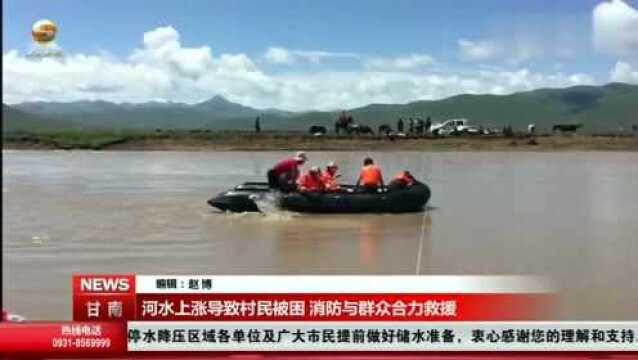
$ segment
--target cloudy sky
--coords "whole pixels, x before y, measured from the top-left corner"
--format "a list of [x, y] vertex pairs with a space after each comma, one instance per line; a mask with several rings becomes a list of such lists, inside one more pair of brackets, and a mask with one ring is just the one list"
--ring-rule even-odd
[[[461, 93], [483, 93], [504, 94], [543, 87], [562, 87], [580, 84], [603, 84], [613, 81], [638, 83], [638, 0], [581, 0], [573, 1], [527, 0], [466, 0], [460, 1], [378, 0], [268, 1], [226, 0], [156, 1], [3, 0], [3, 102], [98, 100], [121, 102], [172, 101], [195, 103], [219, 94], [233, 101], [260, 108], [274, 107], [295, 110], [352, 108], [370, 103], [401, 103], [424, 99], [438, 99]], [[35, 49], [30, 37], [31, 24], [42, 18], [53, 20], [60, 28], [54, 45], [63, 51], [64, 59], [35, 59], [26, 55]]]

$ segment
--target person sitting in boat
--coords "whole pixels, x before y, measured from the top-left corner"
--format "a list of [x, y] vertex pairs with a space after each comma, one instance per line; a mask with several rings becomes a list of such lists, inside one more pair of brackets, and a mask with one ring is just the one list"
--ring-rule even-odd
[[409, 171], [405, 170], [398, 173], [390, 182], [387, 189], [392, 190], [403, 189], [408, 188], [415, 184], [417, 181]]
[[337, 173], [338, 167], [335, 162], [331, 161], [327, 165], [324, 171], [322, 171], [321, 176], [322, 182], [326, 191], [339, 191], [340, 187], [337, 181]]
[[303, 152], [298, 152], [295, 157], [291, 157], [283, 159], [276, 164], [273, 168], [268, 171], [268, 178], [269, 188], [278, 189], [285, 192], [294, 190], [296, 186], [296, 182], [299, 177], [299, 167], [307, 162], [307, 155]]
[[297, 183], [297, 187], [298, 191], [303, 192], [319, 192], [324, 191], [325, 187], [322, 181], [321, 171], [319, 167], [313, 166], [298, 179]]
[[378, 189], [384, 187], [383, 177], [382, 176], [381, 169], [375, 164], [373, 159], [367, 156], [364, 160], [356, 186], [359, 189], [361, 186], [365, 192], [378, 192]]

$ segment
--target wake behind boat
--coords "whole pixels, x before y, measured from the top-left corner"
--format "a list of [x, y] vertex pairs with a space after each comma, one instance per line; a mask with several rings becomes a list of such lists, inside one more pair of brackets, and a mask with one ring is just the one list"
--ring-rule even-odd
[[375, 193], [360, 192], [354, 185], [342, 185], [342, 191], [336, 192], [291, 192], [285, 193], [269, 189], [268, 183], [248, 182], [237, 186], [230, 190], [223, 192], [208, 200], [208, 204], [223, 211], [238, 212], [259, 212], [259, 202], [273, 196], [277, 207], [284, 210], [306, 213], [400, 213], [421, 211], [425, 206], [431, 195], [430, 189], [425, 183], [417, 182], [409, 187], [400, 189], [390, 189], [384, 188]]

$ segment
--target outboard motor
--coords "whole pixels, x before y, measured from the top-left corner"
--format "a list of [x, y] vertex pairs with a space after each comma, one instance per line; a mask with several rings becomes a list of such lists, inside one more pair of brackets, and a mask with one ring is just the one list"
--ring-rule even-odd
[[261, 212], [255, 201], [264, 197], [270, 190], [267, 183], [245, 183], [235, 187], [234, 189], [223, 192], [212, 198], [207, 201], [210, 206], [217, 208], [222, 211], [241, 212]]

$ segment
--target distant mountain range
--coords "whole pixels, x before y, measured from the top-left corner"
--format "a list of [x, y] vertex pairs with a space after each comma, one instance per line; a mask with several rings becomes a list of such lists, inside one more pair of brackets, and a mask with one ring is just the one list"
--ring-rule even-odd
[[[514, 128], [523, 129], [530, 123], [535, 123], [538, 129], [547, 129], [557, 123], [582, 123], [588, 132], [628, 129], [638, 122], [638, 86], [618, 83], [613, 83], [603, 86], [579, 86], [560, 89], [543, 89], [500, 96], [494, 95], [460, 95], [433, 101], [417, 101], [404, 104], [374, 104], [348, 110], [356, 122], [374, 127], [384, 123], [395, 125], [398, 118], [421, 117], [430, 116], [434, 122], [452, 118], [470, 118], [474, 123], [497, 127], [511, 124]], [[104, 129], [113, 130], [136, 129], [140, 130], [175, 129], [252, 130], [255, 117], [261, 116], [263, 130], [306, 130], [312, 125], [324, 125], [331, 128], [338, 112], [311, 111], [307, 112], [292, 112], [275, 109], [260, 110], [229, 101], [218, 95], [206, 101], [192, 105], [172, 102], [123, 103], [119, 104], [103, 101], [49, 102], [27, 102], [9, 106], [3, 104], [3, 132], [24, 131], [47, 131], [67, 129], [84, 130]]]
[[3, 132], [28, 131], [44, 131], [65, 130], [75, 127], [74, 123], [62, 121], [55, 118], [44, 118], [31, 113], [21, 111], [9, 106], [3, 104], [2, 112]]

